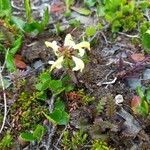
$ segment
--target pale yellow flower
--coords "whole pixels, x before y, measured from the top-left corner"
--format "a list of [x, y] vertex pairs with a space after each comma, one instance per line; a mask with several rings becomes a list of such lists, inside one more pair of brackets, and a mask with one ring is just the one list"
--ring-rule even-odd
[[62, 68], [62, 64], [64, 60], [64, 56], [59, 57], [56, 61], [53, 62], [53, 61], [48, 62], [50, 63], [48, 64], [52, 64], [50, 71], [51, 69], [51, 71], [55, 68], [59, 69]]
[[58, 53], [57, 55], [59, 47], [60, 46], [58, 46], [56, 41], [50, 42], [46, 41], [45, 44], [46, 46], [52, 48], [56, 56], [58, 56]]
[[81, 59], [74, 56], [72, 56], [73, 61], [75, 62], [75, 67], [71, 70], [76, 71], [80, 70], [81, 73], [82, 71], [83, 70], [85, 65], [84, 64], [84, 63]]
[[86, 41], [81, 42], [77, 44], [76, 45], [72, 38], [71, 34], [67, 34], [64, 41], [64, 46], [62, 48], [59, 46], [58, 46], [56, 41], [50, 42], [45, 41], [47, 42], [45, 42], [46, 46], [52, 48], [55, 54], [58, 58], [55, 62], [52, 61], [48, 62], [52, 64], [51, 69], [52, 71], [55, 68], [59, 69], [62, 68], [62, 64], [65, 58], [63, 55], [65, 54], [61, 52], [63, 51], [61, 51], [59, 50], [63, 48], [68, 51], [71, 49], [74, 49], [72, 50], [77, 51], [77, 56], [72, 56], [71, 54], [71, 57], [75, 64], [75, 67], [71, 70], [76, 71], [80, 70], [82, 73], [82, 71], [84, 68], [84, 62], [80, 59], [82, 58], [78, 58], [78, 56], [81, 57], [83, 57], [85, 53], [85, 49], [91, 50], [90, 49], [90, 43]]

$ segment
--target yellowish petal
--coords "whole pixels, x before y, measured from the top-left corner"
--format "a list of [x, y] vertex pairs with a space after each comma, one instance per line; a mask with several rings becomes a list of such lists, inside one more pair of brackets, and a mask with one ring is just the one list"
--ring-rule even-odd
[[81, 57], [83, 57], [85, 53], [85, 50], [81, 48], [80, 47], [78, 55]]
[[64, 59], [64, 57], [62, 56], [58, 58], [52, 65], [50, 71], [51, 69], [51, 71], [55, 68], [59, 69], [62, 68], [62, 63]]
[[74, 56], [72, 56], [73, 61], [75, 62], [75, 67], [71, 70], [76, 71], [80, 70], [81, 73], [84, 68], [84, 62], [80, 59]]
[[78, 49], [85, 48], [89, 50], [90, 50], [90, 43], [86, 41], [84, 41], [80, 43], [75, 45], [75, 49]]
[[59, 46], [58, 46], [56, 41], [50, 42], [46, 41], [45, 44], [46, 46], [52, 48], [53, 49], [56, 56], [58, 56], [57, 51], [58, 53]]
[[71, 34], [67, 34], [65, 38], [64, 45], [64, 46], [68, 46], [70, 48], [74, 48], [75, 44], [75, 43], [72, 38]]

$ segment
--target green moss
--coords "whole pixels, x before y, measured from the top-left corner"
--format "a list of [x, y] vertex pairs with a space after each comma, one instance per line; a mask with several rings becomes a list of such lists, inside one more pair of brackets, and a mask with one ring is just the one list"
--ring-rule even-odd
[[[11, 112], [12, 116], [18, 111], [17, 115], [18, 119], [19, 117], [18, 122], [20, 125], [21, 129], [25, 130], [26, 129], [30, 129], [34, 127], [36, 125], [43, 120], [44, 120], [45, 116], [44, 118], [42, 111], [43, 112], [47, 113], [48, 109], [47, 110], [46, 106], [42, 105], [36, 98], [36, 94], [34, 93], [31, 95], [25, 92], [22, 92], [17, 101], [13, 104]], [[15, 118], [16, 116], [14, 116], [14, 120]]]

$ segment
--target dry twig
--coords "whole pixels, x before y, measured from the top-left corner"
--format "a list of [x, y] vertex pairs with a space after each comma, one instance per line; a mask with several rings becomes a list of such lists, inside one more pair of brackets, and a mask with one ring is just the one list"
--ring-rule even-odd
[[3, 65], [0, 70], [0, 80], [3, 92], [4, 106], [4, 115], [2, 125], [0, 129], [0, 134], [1, 134], [4, 128], [6, 120], [7, 114], [7, 101], [5, 89], [4, 84], [2, 73], [5, 67], [6, 61], [8, 54], [9, 49], [8, 51], [7, 49], [5, 60]]

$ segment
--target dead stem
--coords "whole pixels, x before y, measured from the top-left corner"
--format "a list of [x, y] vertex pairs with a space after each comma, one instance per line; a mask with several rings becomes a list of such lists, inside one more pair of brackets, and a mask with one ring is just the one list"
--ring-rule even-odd
[[4, 63], [2, 67], [1, 66], [0, 75], [0, 80], [3, 92], [4, 106], [4, 115], [2, 125], [0, 129], [0, 134], [1, 134], [4, 128], [6, 120], [7, 114], [7, 101], [5, 89], [4, 84], [2, 73], [4, 69], [6, 62], [7, 57], [8, 55], [8, 51], [10, 50], [7, 50]]

